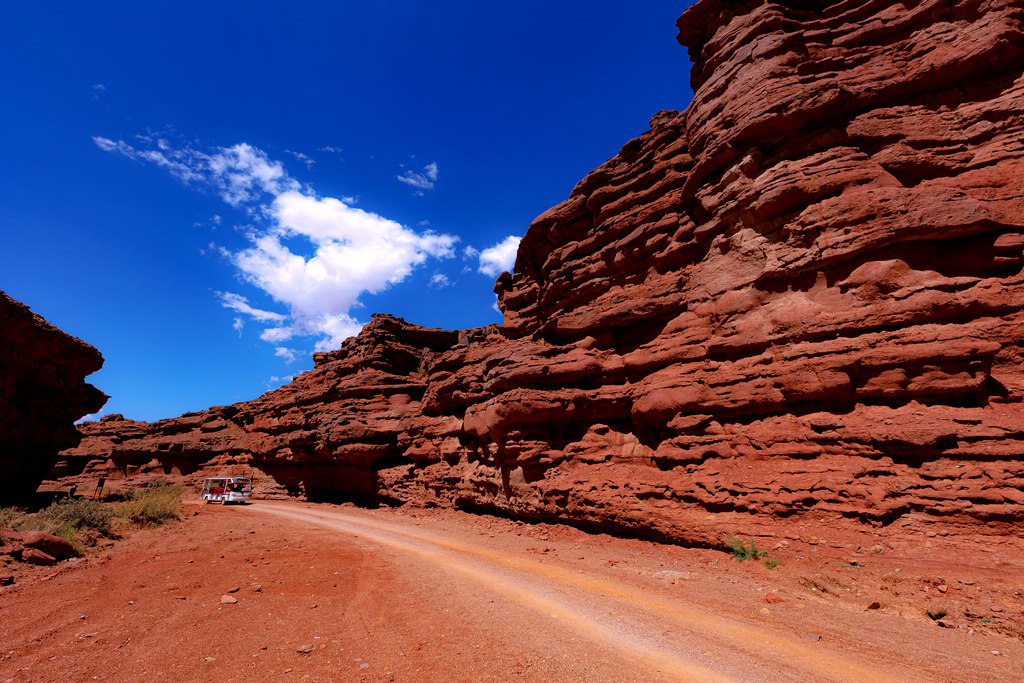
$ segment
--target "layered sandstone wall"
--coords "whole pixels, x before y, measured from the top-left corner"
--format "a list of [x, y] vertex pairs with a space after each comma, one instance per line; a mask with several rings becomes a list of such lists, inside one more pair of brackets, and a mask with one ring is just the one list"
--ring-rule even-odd
[[[1024, 518], [1024, 14], [1019, 3], [995, 0], [897, 2], [862, 0], [828, 3], [700, 1], [679, 19], [680, 40], [691, 52], [694, 99], [686, 112], [659, 112], [647, 132], [579, 183], [566, 201], [537, 218], [523, 239], [514, 271], [495, 284], [505, 325], [459, 333], [420, 328], [383, 315], [288, 386], [247, 403], [146, 426], [86, 426], [112, 457], [121, 463], [179, 450], [200, 463], [211, 454], [237, 453], [297, 492], [329, 491], [500, 511], [714, 544], [724, 533], [782, 518], [878, 525], [927, 521], [1004, 532]], [[214, 443], [221, 431], [231, 446]]]
[[85, 377], [101, 368], [104, 358], [94, 347], [57, 329], [24, 305], [0, 291], [0, 505], [16, 501], [33, 492], [54, 465], [59, 451], [77, 445], [81, 437], [74, 424], [75, 420], [101, 409], [108, 397], [91, 385], [84, 382]]

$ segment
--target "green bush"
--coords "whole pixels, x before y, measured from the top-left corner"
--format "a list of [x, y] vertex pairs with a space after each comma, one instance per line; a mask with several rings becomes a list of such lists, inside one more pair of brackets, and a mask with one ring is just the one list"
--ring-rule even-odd
[[764, 563], [765, 567], [770, 570], [774, 570], [781, 562], [781, 558], [765, 558]]
[[741, 561], [765, 556], [767, 553], [764, 551], [759, 551], [753, 539], [751, 539], [748, 547], [742, 540], [737, 537], [731, 537], [726, 540], [727, 544], [734, 559], [741, 560]]
[[159, 481], [150, 483], [145, 489], [137, 490], [131, 498], [118, 506], [117, 515], [142, 526], [158, 526], [172, 520], [180, 519], [182, 507], [181, 500], [183, 488], [179, 485]]

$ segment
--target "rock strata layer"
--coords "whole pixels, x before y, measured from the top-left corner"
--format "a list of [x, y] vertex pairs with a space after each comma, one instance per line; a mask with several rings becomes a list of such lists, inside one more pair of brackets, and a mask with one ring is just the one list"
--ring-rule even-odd
[[58, 452], [78, 444], [81, 437], [74, 424], [75, 420], [101, 409], [108, 397], [91, 385], [84, 382], [85, 377], [101, 368], [104, 358], [94, 347], [57, 329], [24, 305], [0, 291], [0, 505], [22, 498], [34, 491], [56, 462]]
[[340, 494], [453, 506], [559, 520], [701, 544], [719, 544], [723, 534], [790, 520], [881, 526], [925, 522], [1004, 533], [1024, 518], [1024, 7], [1004, 0], [894, 2], [861, 0], [826, 3], [700, 0], [680, 18], [679, 41], [690, 50], [694, 99], [686, 111], [655, 114], [649, 130], [580, 182], [565, 201], [534, 220], [522, 241], [514, 270], [495, 283], [505, 325], [458, 332], [428, 329], [380, 315], [338, 351], [315, 356], [316, 368], [256, 400], [150, 424], [111, 419], [84, 426], [85, 442], [68, 457], [101, 459], [122, 472], [150, 465], [197, 471], [217, 457], [256, 467], [290, 490], [313, 498]]

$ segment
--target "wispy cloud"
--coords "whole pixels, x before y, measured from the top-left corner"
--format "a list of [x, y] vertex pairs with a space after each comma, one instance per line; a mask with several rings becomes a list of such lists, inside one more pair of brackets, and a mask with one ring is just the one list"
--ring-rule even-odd
[[301, 152], [297, 152], [286, 149], [284, 152], [294, 157], [306, 165], [307, 169], [312, 169], [313, 165], [316, 163], [314, 159], [307, 155]]
[[[479, 262], [478, 271], [491, 277], [495, 277], [505, 271], [511, 271], [514, 265], [521, 236], [509, 236], [500, 242], [479, 252]], [[467, 247], [463, 253], [469, 256], [471, 247]]]
[[235, 293], [217, 291], [215, 293], [221, 301], [222, 306], [247, 315], [259, 322], [271, 322], [282, 321], [286, 319], [285, 315], [279, 313], [258, 309], [250, 305], [245, 297]]
[[420, 172], [408, 170], [396, 177], [399, 181], [412, 187], [416, 190], [415, 195], [422, 196], [425, 190], [430, 190], [434, 188], [439, 176], [439, 170], [436, 162], [431, 162]]
[[123, 141], [94, 136], [93, 141], [101, 150], [117, 153], [134, 160], [152, 163], [165, 169], [184, 184], [213, 189], [223, 201], [236, 208], [253, 203], [266, 194], [275, 195], [287, 191], [300, 189], [300, 184], [286, 174], [280, 162], [270, 160], [263, 151], [244, 143], [207, 153], [190, 147], [173, 147], [167, 139], [150, 136], [136, 136], [157, 148], [139, 149]]
[[[273, 345], [296, 336], [314, 335], [316, 350], [336, 349], [345, 338], [357, 334], [362, 325], [350, 312], [360, 306], [359, 297], [365, 293], [378, 293], [401, 282], [416, 268], [432, 258], [441, 259], [453, 257], [457, 236], [426, 230], [418, 232], [381, 215], [353, 207], [345, 198], [321, 197], [289, 176], [280, 162], [271, 159], [261, 150], [243, 142], [227, 148], [204, 150], [156, 136], [146, 136], [146, 147], [136, 147], [121, 140], [93, 137], [95, 144], [102, 150], [159, 166], [190, 187], [216, 192], [225, 203], [248, 212], [256, 224], [247, 234], [248, 247], [233, 251], [219, 246], [220, 253], [237, 268], [240, 276], [289, 310], [287, 314], [255, 307], [243, 296], [230, 292], [216, 292], [223, 306], [261, 323], [274, 323], [259, 335]], [[287, 361], [293, 349], [276, 345], [275, 353]], [[306, 247], [300, 254], [291, 249], [295, 243]], [[436, 163], [430, 172], [436, 180]]]

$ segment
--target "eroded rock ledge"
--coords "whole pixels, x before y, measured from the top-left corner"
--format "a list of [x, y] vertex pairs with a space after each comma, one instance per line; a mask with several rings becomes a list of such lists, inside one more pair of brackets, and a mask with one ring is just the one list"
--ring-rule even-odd
[[317, 356], [315, 369], [255, 400], [148, 425], [111, 419], [82, 427], [86, 439], [70, 458], [104, 457], [125, 474], [145, 466], [194, 471], [224, 457], [259, 468], [293, 491], [313, 497], [335, 492], [563, 520], [696, 543], [717, 543], [721, 535], [784, 519], [882, 526], [909, 520], [1004, 533], [1024, 519], [1024, 38], [1020, 3], [994, 0], [895, 2], [860, 0], [826, 3], [701, 0], [681, 17], [679, 39], [691, 52], [694, 98], [687, 111], [657, 113], [649, 130], [580, 182], [567, 200], [536, 219], [522, 241], [514, 271], [495, 284], [506, 324], [461, 332], [425, 329], [380, 315], [339, 351]]
[[91, 385], [84, 382], [84, 378], [102, 367], [104, 357], [88, 344], [63, 332], [32, 312], [29, 308], [0, 291], [0, 505], [14, 502], [32, 493], [54, 465], [59, 451], [77, 445], [81, 437], [74, 425], [75, 420], [101, 409], [108, 397]]

